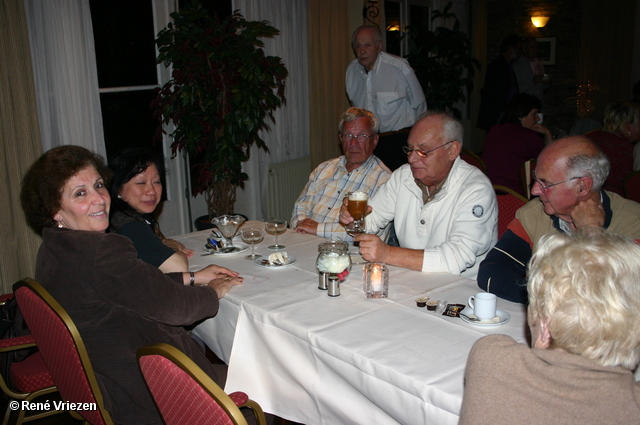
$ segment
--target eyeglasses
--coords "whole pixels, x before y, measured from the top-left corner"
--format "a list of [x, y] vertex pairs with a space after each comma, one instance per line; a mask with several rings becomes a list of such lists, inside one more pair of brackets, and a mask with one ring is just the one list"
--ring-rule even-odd
[[455, 141], [450, 141], [440, 146], [439, 146], [427, 151], [425, 151], [418, 149], [412, 149], [408, 146], [403, 146], [402, 149], [408, 156], [412, 153], [410, 152], [415, 152], [419, 157], [423, 158], [427, 158], [429, 154], [430, 153]]
[[355, 135], [347, 133], [348, 134], [342, 134], [340, 135], [343, 142], [349, 143], [350, 142], [354, 139], [359, 143], [364, 143], [370, 138], [374, 136], [375, 135], [367, 135], [365, 134]]
[[544, 193], [550, 188], [554, 186], [574, 180], [579, 179], [584, 177], [586, 176], [575, 177], [559, 182], [545, 185], [540, 179], [538, 179], [534, 171], [532, 174], [534, 181], [539, 185], [542, 192]]

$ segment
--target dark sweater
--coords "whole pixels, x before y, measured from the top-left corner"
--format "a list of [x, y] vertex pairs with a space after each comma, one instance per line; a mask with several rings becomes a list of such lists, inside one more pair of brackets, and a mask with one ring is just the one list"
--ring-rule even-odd
[[156, 268], [138, 259], [135, 248], [129, 239], [121, 235], [53, 228], [44, 228], [43, 241], [38, 253], [35, 277], [65, 309], [75, 323], [85, 344], [105, 400], [105, 404], [116, 423], [138, 425], [162, 423], [160, 416], [147, 389], [136, 360], [136, 351], [146, 345], [164, 342], [177, 347], [195, 361], [202, 369], [223, 387], [225, 377], [223, 372], [217, 373], [198, 345], [182, 327], [216, 314], [218, 310], [218, 296], [210, 287], [193, 287], [182, 285], [182, 273], [164, 274]]

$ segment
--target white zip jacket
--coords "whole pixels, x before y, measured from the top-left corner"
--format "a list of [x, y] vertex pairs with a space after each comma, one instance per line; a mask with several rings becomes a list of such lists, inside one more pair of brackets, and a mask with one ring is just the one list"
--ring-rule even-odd
[[401, 248], [424, 249], [422, 271], [435, 272], [446, 272], [470, 278], [476, 279], [479, 264], [497, 241], [497, 222], [498, 216], [496, 196], [489, 179], [478, 169], [458, 157], [455, 161], [441, 191], [428, 204], [423, 204], [422, 192], [415, 182], [409, 164], [405, 164], [394, 172], [391, 177], [368, 202], [372, 207], [372, 213], [366, 218], [367, 232], [376, 233], [389, 222], [394, 219], [396, 234]]

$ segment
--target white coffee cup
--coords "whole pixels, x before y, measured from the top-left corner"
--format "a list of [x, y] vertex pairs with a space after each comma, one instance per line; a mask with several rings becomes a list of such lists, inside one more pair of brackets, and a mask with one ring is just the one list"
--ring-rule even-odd
[[469, 298], [468, 303], [470, 307], [474, 310], [474, 315], [479, 318], [483, 320], [488, 320], [493, 319], [496, 315], [497, 298], [495, 294], [482, 292], [474, 295]]

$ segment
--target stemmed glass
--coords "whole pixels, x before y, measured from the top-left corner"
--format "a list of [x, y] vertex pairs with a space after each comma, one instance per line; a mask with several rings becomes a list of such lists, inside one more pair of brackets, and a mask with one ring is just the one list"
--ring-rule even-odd
[[244, 257], [245, 259], [252, 260], [263, 256], [260, 254], [255, 254], [255, 244], [262, 242], [264, 238], [264, 233], [262, 229], [256, 228], [249, 228], [241, 230], [241, 237], [243, 241], [251, 246], [251, 254]]
[[268, 249], [273, 250], [278, 250], [286, 248], [284, 245], [278, 245], [278, 235], [286, 232], [287, 228], [287, 220], [271, 220], [266, 222], [265, 223], [265, 228], [268, 234], [275, 235], [276, 240], [274, 245], [268, 246]]
[[224, 215], [213, 218], [211, 222], [219, 229], [225, 239], [225, 246], [221, 251], [225, 253], [231, 253], [239, 251], [240, 248], [234, 246], [232, 240], [237, 232], [240, 225], [244, 222], [244, 218], [239, 215]]

